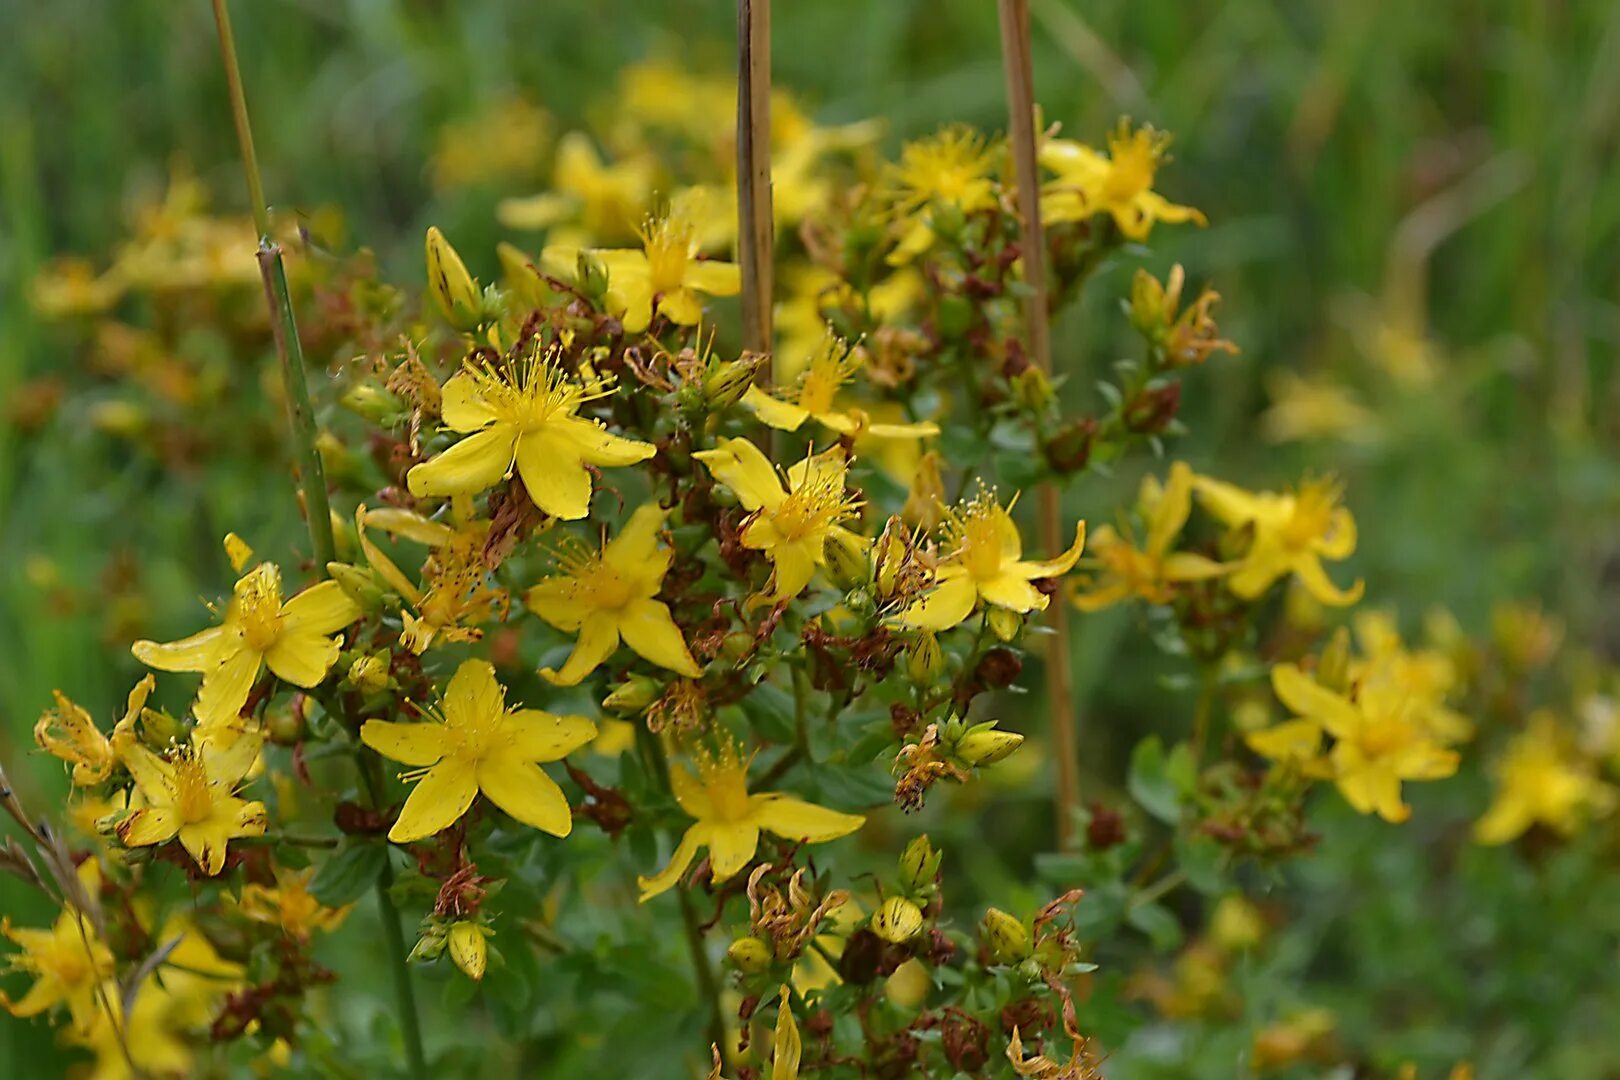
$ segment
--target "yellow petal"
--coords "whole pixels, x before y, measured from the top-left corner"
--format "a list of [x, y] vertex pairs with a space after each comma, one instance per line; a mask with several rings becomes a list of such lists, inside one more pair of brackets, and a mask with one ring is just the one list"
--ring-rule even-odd
[[180, 826], [179, 814], [170, 806], [146, 806], [131, 812], [119, 825], [117, 831], [120, 839], [126, 846], [135, 847], [148, 846], [167, 842], [175, 836]]
[[539, 710], [524, 709], [507, 714], [502, 721], [502, 738], [507, 742], [511, 756], [519, 760], [544, 762], [558, 760], [594, 739], [598, 733], [596, 725], [588, 718], [571, 715], [555, 715]]
[[418, 723], [402, 723], [373, 719], [365, 721], [360, 730], [360, 738], [364, 744], [389, 759], [408, 765], [421, 767], [434, 765], [443, 757], [447, 744], [447, 733], [444, 726], [436, 722]]
[[201, 740], [198, 753], [209, 781], [228, 790], [234, 789], [250, 771], [258, 760], [264, 738], [259, 733], [216, 728], [211, 734], [200, 729], [194, 735], [194, 742]]
[[441, 416], [446, 426], [457, 432], [466, 433], [475, 432], [496, 421], [498, 417], [485, 398], [479, 387], [478, 381], [468, 372], [464, 370], [452, 376], [443, 386], [441, 392]]
[[1008, 573], [1002, 573], [994, 578], [978, 583], [977, 588], [980, 597], [987, 603], [1019, 613], [1044, 610], [1048, 604], [1048, 598], [1026, 580]]
[[598, 611], [588, 616], [582, 624], [574, 648], [560, 671], [543, 667], [539, 673], [555, 686], [575, 686], [611, 656], [618, 646], [620, 638], [616, 617], [613, 613]]
[[750, 797], [750, 816], [761, 828], [786, 839], [804, 842], [823, 842], [853, 833], [865, 824], [865, 816], [843, 813], [818, 806], [792, 796], [769, 794]]
[[1332, 606], [1348, 606], [1357, 603], [1363, 594], [1364, 582], [1359, 578], [1348, 590], [1341, 590], [1329, 579], [1318, 556], [1313, 553], [1307, 553], [1300, 557], [1294, 567], [1295, 574], [1302, 585], [1320, 602]]
[[1474, 835], [1477, 842], [1486, 845], [1499, 845], [1515, 839], [1529, 829], [1535, 819], [1534, 813], [1525, 800], [1504, 792], [1499, 795], [1485, 814], [1474, 825]]
[[777, 1020], [774, 1032], [770, 1080], [799, 1080], [802, 1053], [802, 1040], [790, 1006], [790, 989], [784, 985], [781, 990]]
[[239, 646], [235, 651], [224, 656], [217, 666], [205, 674], [192, 711], [199, 723], [206, 726], [233, 721], [238, 718], [261, 668], [262, 655], [244, 646]]
[[713, 804], [706, 787], [682, 764], [670, 770], [672, 792], [679, 806], [689, 815], [695, 818], [704, 819], [714, 816]]
[[1344, 559], [1354, 553], [1357, 545], [1357, 532], [1354, 519], [1347, 509], [1340, 507], [1333, 511], [1327, 531], [1316, 545], [1316, 549], [1323, 557], [1336, 561]]
[[644, 902], [666, 891], [678, 883], [696, 856], [699, 849], [707, 843], [708, 827], [699, 821], [686, 830], [665, 868], [651, 877], [638, 876], [638, 885], [641, 891], [640, 902]]
[[388, 833], [388, 839], [395, 843], [407, 843], [437, 834], [460, 818], [470, 806], [478, 791], [475, 769], [467, 763], [446, 761], [432, 767], [416, 784], [406, 801], [397, 820]]
[[1088, 592], [1075, 591], [1070, 596], [1070, 600], [1076, 608], [1083, 612], [1096, 612], [1118, 603], [1133, 595], [1130, 585], [1121, 579], [1111, 579], [1101, 586]]
[[319, 634], [331, 634], [343, 628], [360, 617], [363, 611], [348, 595], [336, 581], [324, 581], [300, 592], [284, 604], [281, 610], [281, 628], [283, 633], [294, 631], [307, 631]]
[[741, 400], [741, 404], [752, 411], [761, 422], [768, 426], [779, 430], [792, 431], [800, 427], [810, 416], [809, 412], [796, 404], [779, 400], [756, 386], [748, 388]]
[[394, 536], [402, 537], [426, 545], [436, 547], [449, 543], [456, 535], [455, 530], [446, 524], [426, 518], [414, 512], [388, 507], [370, 510], [362, 506], [358, 512], [365, 526], [378, 528]]
[[732, 489], [744, 507], [750, 510], [774, 509], [785, 499], [786, 493], [778, 476], [769, 461], [753, 442], [740, 438], [721, 438], [714, 450], [696, 452], [693, 456], [704, 463], [716, 480]]
[[1245, 737], [1246, 744], [1256, 753], [1270, 760], [1279, 761], [1303, 761], [1315, 758], [1320, 748], [1322, 737], [1322, 727], [1312, 719], [1296, 719], [1274, 725], [1268, 728], [1248, 733]]
[[703, 308], [697, 292], [686, 286], [661, 295], [658, 300], [658, 310], [673, 323], [680, 326], [696, 326], [702, 321]]
[[283, 631], [263, 657], [266, 663], [278, 678], [304, 688], [314, 687], [323, 680], [338, 656], [340, 649], [337, 639], [314, 632], [291, 632]]
[[655, 500], [639, 506], [616, 536], [604, 548], [603, 559], [622, 573], [638, 575], [657, 554], [659, 532], [668, 513]]
[[1257, 517], [1262, 512], [1259, 497], [1230, 484], [1210, 477], [1196, 476], [1193, 483], [1200, 500], [1209, 512], [1228, 526], [1240, 525]]
[[653, 444], [615, 434], [599, 422], [575, 417], [565, 417], [547, 424], [547, 430], [555, 430], [573, 449], [574, 455], [588, 463], [602, 467], [623, 467], [639, 463], [655, 456], [657, 449]]
[[497, 679], [492, 665], [481, 659], [469, 659], [460, 664], [445, 692], [443, 704], [443, 712], [447, 723], [454, 728], [471, 728], [484, 726], [505, 712], [505, 690]]
[[713, 296], [729, 296], [738, 294], [741, 289], [741, 271], [737, 264], [727, 262], [707, 260], [697, 260], [688, 264], [684, 275], [686, 285]]
[[1405, 821], [1411, 815], [1411, 808], [1402, 802], [1400, 794], [1400, 780], [1392, 771], [1377, 764], [1363, 764], [1351, 769], [1342, 769], [1335, 781], [1341, 793], [1354, 809], [1363, 814], [1375, 812], [1386, 821], [1397, 823]]
[[759, 838], [759, 828], [751, 822], [733, 822], [709, 821], [709, 840], [711, 879], [716, 884], [726, 881], [747, 865], [756, 852]]
[[1166, 556], [1163, 563], [1163, 577], [1167, 582], [1188, 582], [1205, 580], [1225, 574], [1231, 567], [1195, 553], [1177, 552]]
[[583, 589], [577, 580], [564, 576], [556, 576], [541, 580], [529, 590], [525, 597], [526, 607], [552, 626], [563, 631], [577, 631], [585, 619], [597, 609], [593, 594]]
[[564, 520], [577, 520], [588, 516], [592, 487], [591, 478], [582, 462], [577, 448], [555, 430], [553, 424], [528, 434], [518, 440], [516, 458], [519, 471], [530, 498], [541, 511]]
[[666, 604], [655, 600], [645, 599], [631, 602], [618, 617], [618, 633], [632, 650], [649, 662], [694, 679], [701, 674], [701, 670], [689, 651], [679, 628], [674, 621]]
[[1086, 536], [1086, 523], [1080, 520], [1076, 525], [1073, 543], [1069, 549], [1053, 559], [1038, 561], [1018, 562], [1007, 569], [1029, 579], [1060, 577], [1068, 572], [1078, 560], [1084, 548]]
[[570, 219], [577, 213], [580, 205], [576, 197], [554, 193], [546, 193], [526, 198], [507, 198], [500, 201], [495, 209], [498, 222], [507, 228], [519, 230], [540, 230]]
[[493, 803], [516, 820], [558, 837], [566, 837], [571, 830], [572, 820], [569, 804], [557, 784], [536, 763], [519, 760], [516, 756], [494, 755], [480, 761], [477, 771], [477, 785]]
[[978, 594], [971, 580], [962, 572], [943, 580], [929, 593], [896, 617], [896, 623], [903, 627], [941, 631], [952, 628], [967, 619], [974, 609]]
[[1180, 533], [1190, 513], [1193, 472], [1184, 462], [1176, 462], [1171, 467], [1167, 482], [1150, 516], [1144, 550], [1151, 554], [1161, 556], [1169, 550], [1171, 544]]
[[773, 597], [777, 600], [789, 599], [797, 596], [811, 583], [823, 550], [823, 538], [811, 537], [802, 540], [780, 541], [771, 546], [768, 552], [774, 566], [774, 580]]
[[159, 670], [174, 672], [191, 672], [206, 671], [216, 663], [216, 654], [224, 636], [224, 628], [215, 626], [171, 643], [160, 643], [148, 640], [135, 641], [130, 649], [135, 658], [146, 666]]
[[500, 424], [492, 428], [469, 435], [431, 460], [415, 466], [407, 473], [407, 487], [417, 497], [480, 493], [501, 481], [511, 468], [518, 430], [512, 425]]
[[1272, 686], [1280, 701], [1296, 714], [1318, 722], [1337, 738], [1348, 737], [1361, 727], [1361, 716], [1349, 700], [1325, 688], [1293, 664], [1277, 664], [1271, 671]]

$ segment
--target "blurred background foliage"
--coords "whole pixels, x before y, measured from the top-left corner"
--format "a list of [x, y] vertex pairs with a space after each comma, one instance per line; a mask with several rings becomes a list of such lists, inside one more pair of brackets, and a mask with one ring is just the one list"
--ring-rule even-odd
[[[1620, 644], [1620, 374], [1620, 183], [1620, 6], [1600, 0], [1417, 4], [1032, 0], [1038, 99], [1068, 135], [1097, 141], [1122, 113], [1176, 133], [1161, 191], [1207, 212], [1212, 225], [1161, 240], [1151, 266], [1177, 262], [1224, 294], [1222, 327], [1244, 353], [1212, 364], [1182, 412], [1194, 433], [1172, 452], [1252, 486], [1280, 485], [1310, 470], [1340, 473], [1363, 536], [1354, 569], [1368, 579], [1370, 604], [1396, 606], [1409, 626], [1436, 603], [1479, 632], [1496, 601], [1535, 599], [1567, 620], [1570, 637], [1611, 661]], [[0, 485], [0, 755], [24, 758], [31, 722], [57, 685], [105, 716], [136, 670], [122, 647], [139, 632], [175, 625], [228, 583], [217, 539], [232, 528], [271, 551], [300, 543], [291, 486], [263, 465], [274, 443], [235, 453], [197, 453], [182, 472], [126, 452], [88, 419], [111, 390], [76, 367], [74, 332], [35, 318], [27, 284], [53, 255], [108, 252], [125, 232], [132, 207], [160, 196], [176, 163], [191, 167], [223, 212], [244, 206], [210, 13], [203, 0], [0, 0]], [[496, 201], [545, 187], [548, 156], [502, 169], [459, 129], [518, 97], [550, 113], [554, 132], [579, 126], [611, 99], [623, 66], [653, 56], [701, 70], [730, 71], [735, 12], [721, 1], [258, 0], [236, 4], [237, 34], [271, 201], [323, 224], [340, 215], [343, 245], [372, 247], [394, 280], [419, 281], [422, 230], [439, 223], [485, 277], [494, 267]], [[1620, 895], [1600, 874], [1603, 852], [1569, 850], [1536, 867], [1465, 844], [1486, 794], [1473, 775], [1418, 793], [1414, 820], [1400, 831], [1324, 806], [1325, 851], [1296, 875], [1302, 918], [1264, 970], [1244, 971], [1240, 983], [1259, 1009], [1298, 980], [1316, 980], [1349, 1031], [1388, 1029], [1391, 1048], [1429, 1062], [1472, 1056], [1482, 1076], [1600, 1076], [1613, 1061]], [[776, 78], [825, 123], [883, 117], [888, 146], [956, 119], [998, 131], [1005, 117], [994, 5], [983, 0], [820, 0], [776, 5]], [[1171, 727], [1118, 671], [1163, 666], [1123, 615], [1082, 619], [1079, 686], [1094, 774], [1151, 729]], [[1056, 327], [1056, 355], [1076, 402], [1117, 352], [1130, 266], [1122, 262]], [[1132, 1076], [1185, 1076], [1190, 1027], [1163, 1027], [1118, 1054]], [[1069, 496], [1072, 507], [1100, 521], [1133, 490], [1134, 477], [1089, 479]], [[964, 857], [970, 873], [1027, 879], [1039, 838], [990, 858]], [[1044, 828], [1044, 796], [1009, 794], [991, 828]], [[222, 364], [258, 362], [202, 331], [182, 345]], [[44, 1036], [6, 1019], [0, 1041], [14, 1064]], [[1195, 1076], [1230, 1076], [1232, 1056], [1216, 1041]], [[23, 768], [22, 785], [54, 792], [55, 771]], [[244, 401], [273, 430], [279, 405]], [[25, 911], [27, 900], [4, 884], [0, 908]]]

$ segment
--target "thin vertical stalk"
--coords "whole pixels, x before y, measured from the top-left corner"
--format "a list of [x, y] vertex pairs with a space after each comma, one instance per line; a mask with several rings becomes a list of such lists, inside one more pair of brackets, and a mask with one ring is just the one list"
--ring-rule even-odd
[[738, 0], [737, 177], [738, 205], [738, 247], [742, 281], [743, 347], [752, 352], [769, 352], [773, 346], [772, 315], [774, 230], [770, 166], [770, 95], [771, 91], [770, 0]]
[[316, 573], [324, 578], [327, 564], [336, 557], [323, 466], [316, 445], [316, 430], [301, 345], [280, 246], [273, 239], [228, 9], [228, 0], [212, 0], [227, 84], [255, 228], [260, 237], [257, 252], [285, 394], [304, 511], [309, 530]]
[[[336, 555], [323, 466], [315, 445], [316, 431], [302, 350], [280, 245], [271, 236], [269, 215], [254, 145], [227, 0], [211, 0], [255, 228], [259, 235], [257, 255], [282, 375], [305, 513], [317, 575], [327, 577], [327, 565]], [[375, 885], [383, 932], [395, 983], [409, 1076], [414, 1080], [425, 1080], [428, 1075], [413, 987], [398, 912], [391, 898], [392, 872], [386, 861]], [[375, 804], [382, 798], [376, 758], [362, 753], [359, 767]]]
[[[1020, 216], [1020, 247], [1025, 284], [1029, 291], [1026, 313], [1026, 338], [1031, 362], [1046, 375], [1052, 374], [1044, 236], [1040, 219], [1034, 89], [1027, 0], [998, 0], [1012, 152]], [[1060, 599], [1046, 609], [1054, 635], [1047, 652], [1045, 667], [1053, 746], [1057, 767], [1056, 835], [1059, 848], [1070, 847], [1074, 834], [1074, 815], [1079, 803], [1078, 750], [1071, 670], [1071, 645], [1067, 605]], [[1061, 518], [1061, 494], [1055, 484], [1049, 483], [1041, 488], [1037, 502], [1037, 532], [1044, 551], [1057, 552], [1065, 547]]]

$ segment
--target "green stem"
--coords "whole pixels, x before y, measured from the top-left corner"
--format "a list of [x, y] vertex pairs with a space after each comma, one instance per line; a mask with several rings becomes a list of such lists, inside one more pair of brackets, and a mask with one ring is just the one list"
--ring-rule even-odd
[[[408, 1073], [412, 1080], [426, 1080], [428, 1074], [413, 983], [398, 910], [392, 899], [393, 871], [386, 854], [375, 886], [381, 923], [395, 986], [399, 1018], [407, 1057]], [[358, 768], [373, 806], [379, 808], [384, 806], [380, 768], [376, 756], [362, 749], [357, 758]]]
[[1185, 870], [1177, 870], [1166, 875], [1151, 885], [1141, 890], [1129, 901], [1128, 910], [1134, 910], [1156, 902], [1188, 880]]
[[1216, 687], [1215, 669], [1207, 664], [1201, 666], [1199, 691], [1194, 710], [1191, 739], [1191, 748], [1195, 762], [1201, 762], [1204, 748], [1207, 741]]
[[227, 0], [212, 0], [220, 47], [254, 223], [260, 239], [257, 254], [282, 375], [303, 501], [318, 576], [326, 576], [326, 564], [335, 558], [335, 546], [322, 462], [315, 444], [316, 430], [307, 382], [305, 364], [280, 246], [274, 241], [254, 144], [230, 19]]
[[[700, 993], [707, 1006], [705, 1045], [702, 1060], [709, 1060], [708, 1047], [712, 1044], [726, 1057], [725, 1027], [720, 995], [720, 986], [705, 945], [703, 930], [697, 912], [687, 891], [677, 886], [684, 927]], [[673, 795], [667, 756], [657, 736], [638, 724], [636, 734], [645, 762], [666, 792]]]

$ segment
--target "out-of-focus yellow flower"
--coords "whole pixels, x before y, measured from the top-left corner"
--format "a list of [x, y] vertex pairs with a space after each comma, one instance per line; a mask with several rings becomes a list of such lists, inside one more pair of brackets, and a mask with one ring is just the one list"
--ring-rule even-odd
[[1405, 821], [1412, 809], [1401, 800], [1401, 781], [1441, 779], [1455, 773], [1459, 755], [1435, 742], [1409, 714], [1405, 693], [1385, 686], [1363, 687], [1353, 700], [1328, 690], [1291, 663], [1272, 668], [1272, 688], [1297, 718], [1248, 737], [1249, 746], [1267, 757], [1292, 757], [1309, 762], [1315, 759], [1324, 731], [1335, 739], [1326, 763], [1331, 776], [1346, 801], [1361, 814], [1374, 813], [1393, 823]]
[[1269, 442], [1280, 443], [1317, 439], [1337, 439], [1363, 443], [1376, 441], [1381, 435], [1379, 423], [1372, 412], [1355, 400], [1348, 388], [1325, 377], [1307, 378], [1291, 372], [1278, 371], [1268, 376], [1266, 383], [1272, 405], [1260, 418], [1261, 432]]
[[1331, 1059], [1337, 1019], [1329, 1009], [1307, 1008], [1296, 1012], [1257, 1031], [1253, 1037], [1252, 1054], [1255, 1067], [1263, 1071], [1280, 1070], [1311, 1059], [1324, 1064]]
[[1023, 559], [1021, 537], [1007, 509], [1000, 506], [993, 491], [983, 490], [964, 507], [947, 511], [943, 527], [951, 551], [938, 568], [934, 588], [896, 617], [897, 624], [914, 629], [945, 630], [964, 622], [980, 603], [1017, 613], [1045, 610], [1050, 598], [1031, 583], [1037, 580], [1062, 577], [1076, 564], [1085, 543], [1085, 521], [1077, 522], [1074, 543], [1067, 551], [1050, 560], [1030, 561]]
[[879, 439], [909, 439], [929, 437], [939, 434], [938, 425], [932, 422], [886, 423], [872, 422], [866, 411], [856, 408], [837, 408], [835, 402], [838, 392], [862, 367], [863, 356], [847, 342], [828, 334], [810, 361], [807, 370], [795, 386], [776, 396], [751, 386], [741, 400], [766, 425], [779, 430], [794, 431], [811, 419], [838, 434]]
[[557, 761], [597, 736], [595, 724], [580, 716], [557, 716], [539, 710], [507, 708], [504, 689], [486, 660], [466, 660], [452, 677], [438, 714], [424, 710], [429, 722], [411, 724], [369, 719], [361, 728], [361, 741], [387, 758], [415, 767], [405, 778], [417, 781], [388, 836], [395, 843], [408, 843], [441, 832], [464, 814], [480, 791], [501, 809], [519, 821], [561, 838], [569, 835], [573, 823], [569, 805], [559, 786], [539, 767], [542, 762]]
[[708, 848], [712, 882], [719, 883], [731, 878], [751, 861], [757, 849], [760, 830], [800, 843], [820, 843], [853, 833], [865, 823], [865, 817], [833, 811], [778, 792], [748, 793], [747, 776], [750, 759], [741, 758], [735, 746], [727, 741], [718, 753], [695, 759], [696, 773], [681, 765], [669, 770], [673, 794], [682, 811], [697, 820], [685, 831], [667, 866], [655, 876], [638, 878], [643, 903], [675, 886], [703, 846]]
[[656, 452], [654, 445], [612, 434], [601, 422], [576, 415], [582, 405], [613, 390], [593, 389], [562, 371], [550, 354], [536, 354], [523, 364], [501, 367], [468, 363], [443, 386], [442, 414], [446, 427], [468, 436], [431, 460], [414, 466], [407, 475], [408, 488], [415, 496], [477, 494], [517, 471], [533, 503], [544, 512], [567, 521], [587, 516], [593, 483], [586, 466], [621, 467], [644, 461]]
[[783, 299], [776, 304], [774, 324], [777, 336], [775, 355], [775, 378], [784, 383], [798, 378], [818, 354], [830, 331], [826, 311], [845, 308], [869, 315], [872, 322], [880, 325], [896, 323], [917, 303], [925, 290], [925, 281], [915, 268], [900, 268], [875, 283], [862, 294], [823, 266], [800, 264], [781, 274]]
[[[697, 326], [703, 315], [701, 295], [730, 296], [741, 291], [741, 270], [735, 263], [699, 259], [700, 246], [694, 224], [682, 214], [673, 211], [663, 217], [647, 220], [640, 231], [641, 249], [590, 248], [585, 250], [607, 270], [606, 307], [621, 318], [626, 332], [639, 333], [647, 329], [655, 309], [678, 326]], [[541, 260], [550, 273], [565, 279], [576, 275], [580, 249], [551, 244], [542, 252]]]
[[1590, 818], [1614, 808], [1616, 789], [1598, 779], [1593, 765], [1580, 757], [1571, 737], [1551, 711], [1541, 709], [1531, 716], [1526, 730], [1514, 738], [1493, 770], [1498, 787], [1491, 806], [1475, 825], [1476, 841], [1490, 845], [1508, 843], [1538, 823], [1566, 836], [1572, 835]]
[[[77, 786], [91, 786], [107, 780], [116, 759], [112, 743], [97, 727], [87, 711], [56, 689], [56, 709], [43, 712], [34, 729], [35, 741], [41, 749], [72, 765], [72, 781]], [[126, 728], [135, 723], [155, 685], [155, 679], [148, 674], [130, 691], [124, 716], [119, 726]]]
[[1055, 138], [1044, 140], [1040, 150], [1040, 163], [1057, 175], [1044, 187], [1041, 215], [1050, 223], [1081, 221], [1098, 214], [1108, 213], [1128, 240], [1145, 241], [1156, 222], [1208, 224], [1203, 214], [1194, 208], [1173, 204], [1152, 189], [1157, 169], [1163, 161], [1171, 137], [1148, 126], [1133, 131], [1124, 118], [1108, 139], [1109, 154], [1105, 155], [1079, 142]]
[[302, 942], [308, 942], [316, 931], [327, 932], [338, 928], [354, 905], [332, 908], [321, 904], [308, 890], [314, 875], [314, 868], [294, 870], [279, 866], [275, 868], [275, 887], [252, 884], [244, 886], [236, 907], [244, 916], [255, 921], [279, 926], [286, 936]]
[[257, 761], [263, 738], [256, 732], [236, 732], [219, 728], [205, 737], [201, 729], [193, 732], [191, 740], [160, 757], [136, 740], [132, 732], [121, 732], [114, 735], [114, 746], [139, 791], [140, 805], [117, 825], [118, 837], [129, 848], [162, 844], [176, 838], [207, 875], [218, 875], [224, 867], [229, 839], [264, 835], [268, 819], [263, 802], [242, 800], [235, 793]]
[[35, 312], [47, 320], [98, 315], [110, 310], [124, 296], [127, 286], [120, 274], [112, 271], [98, 273], [90, 261], [79, 257], [67, 256], [53, 260], [37, 273], [30, 286], [30, 299]]
[[1161, 489], [1154, 478], [1144, 478], [1138, 502], [1145, 515], [1146, 534], [1139, 548], [1127, 528], [1124, 534], [1105, 524], [1094, 532], [1090, 545], [1091, 553], [1081, 564], [1095, 567], [1095, 573], [1070, 595], [1074, 605], [1083, 611], [1097, 611], [1134, 596], [1152, 604], [1168, 604], [1178, 583], [1206, 580], [1226, 572], [1230, 568], [1196, 553], [1170, 551], [1190, 513], [1193, 472], [1185, 463], [1177, 462], [1171, 467], [1166, 485]]
[[1209, 922], [1209, 938], [1214, 945], [1228, 952], [1237, 952], [1255, 948], [1265, 939], [1267, 928], [1264, 918], [1258, 908], [1244, 896], [1234, 893], [1223, 897], [1217, 904]]
[[636, 237], [636, 223], [642, 221], [650, 209], [658, 170], [656, 159], [641, 151], [607, 165], [587, 135], [571, 131], [558, 141], [551, 191], [529, 197], [504, 199], [497, 207], [497, 219], [509, 229], [552, 229], [552, 241], [555, 245], [581, 247], [591, 244], [619, 244]]
[[1338, 505], [1342, 490], [1335, 481], [1323, 480], [1302, 484], [1296, 491], [1251, 493], [1223, 481], [1199, 475], [1193, 483], [1204, 506], [1229, 528], [1253, 530], [1249, 548], [1226, 581], [1234, 594], [1245, 600], [1257, 598], [1281, 577], [1292, 573], [1315, 598], [1328, 605], [1345, 606], [1358, 602], [1364, 588], [1360, 579], [1349, 590], [1341, 590], [1330, 581], [1321, 563], [1324, 558], [1335, 561], [1349, 557], [1355, 551], [1357, 536], [1354, 520], [1347, 508]]
[[666, 604], [656, 598], [674, 554], [658, 544], [659, 534], [666, 512], [655, 501], [637, 508], [621, 532], [598, 553], [577, 555], [566, 562], [563, 575], [544, 578], [527, 592], [527, 606], [553, 627], [578, 634], [576, 645], [561, 670], [542, 669], [541, 674], [557, 686], [574, 686], [610, 657], [621, 641], [649, 662], [692, 679], [701, 674]]
[[839, 524], [853, 514], [859, 504], [846, 491], [847, 460], [837, 448], [805, 458], [788, 469], [785, 482], [758, 447], [745, 438], [721, 438], [716, 448], [694, 454], [719, 482], [732, 489], [743, 506], [753, 513], [740, 533], [743, 546], [764, 552], [774, 567], [773, 598], [779, 601], [797, 596], [811, 582], [817, 568], [826, 562], [825, 550], [829, 537], [835, 533], [854, 545], [863, 542]]
[[1408, 649], [1403, 643], [1391, 612], [1364, 611], [1356, 613], [1353, 622], [1363, 657], [1351, 661], [1348, 670], [1349, 682], [1364, 687], [1386, 687], [1396, 693], [1405, 692], [1409, 697], [1408, 707], [1411, 717], [1435, 739], [1448, 745], [1465, 741], [1472, 737], [1474, 726], [1471, 720], [1446, 706], [1446, 700], [1457, 688], [1459, 682], [1455, 662], [1443, 652], [1433, 649]]
[[263, 666], [267, 666], [281, 680], [308, 689], [320, 684], [337, 658], [340, 646], [335, 633], [359, 617], [361, 611], [336, 582], [326, 581], [310, 587], [283, 603], [280, 570], [272, 563], [263, 563], [238, 580], [221, 624], [175, 642], [136, 641], [130, 648], [135, 658], [155, 670], [203, 673], [204, 678], [192, 711], [203, 726], [232, 722], [239, 715]]
[[[489, 569], [483, 558], [490, 522], [475, 518], [467, 496], [452, 497], [451, 523], [434, 521], [410, 511], [393, 508], [370, 510], [361, 505], [356, 511], [356, 536], [369, 564], [417, 613], [403, 612], [404, 627], [399, 640], [419, 656], [436, 640], [463, 642], [477, 640], [483, 632], [476, 627], [494, 617], [504, 618], [508, 603], [507, 592], [490, 582]], [[433, 550], [423, 568], [420, 588], [369, 538], [370, 527], [429, 546]]]
[[1001, 151], [1000, 144], [988, 144], [982, 135], [964, 126], [954, 124], [927, 138], [907, 142], [902, 148], [900, 160], [888, 167], [887, 180], [893, 196], [895, 217], [903, 225], [898, 243], [888, 260], [895, 265], [907, 263], [934, 245], [943, 214], [961, 216], [996, 206], [994, 174]]
[[[34, 1017], [62, 1005], [68, 1009], [74, 1031], [83, 1033], [92, 1028], [98, 1011], [97, 990], [102, 981], [111, 979], [115, 969], [114, 956], [101, 940], [88, 916], [69, 905], [58, 916], [50, 929], [12, 927], [9, 918], [0, 919], [0, 933], [21, 950], [6, 958], [5, 971], [33, 976], [33, 983], [23, 997], [14, 1001], [0, 990], [0, 1005], [16, 1017]], [[93, 890], [100, 880], [96, 861], [90, 858], [78, 870], [81, 882]]]
[[1541, 667], [1550, 661], [1563, 641], [1564, 629], [1562, 621], [1545, 613], [1540, 606], [1532, 602], [1498, 603], [1491, 611], [1492, 639], [1503, 660], [1512, 673], [1521, 675]]
[[440, 191], [482, 184], [529, 180], [537, 171], [551, 139], [551, 118], [544, 109], [520, 97], [507, 97], [490, 103], [476, 113], [445, 125], [439, 133], [431, 167], [434, 186]]

